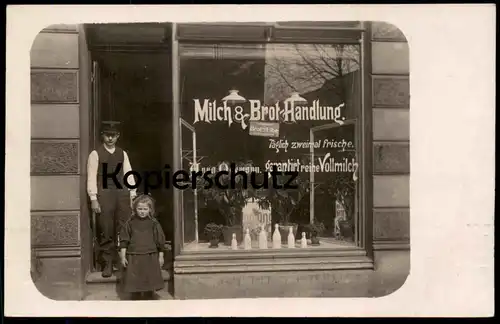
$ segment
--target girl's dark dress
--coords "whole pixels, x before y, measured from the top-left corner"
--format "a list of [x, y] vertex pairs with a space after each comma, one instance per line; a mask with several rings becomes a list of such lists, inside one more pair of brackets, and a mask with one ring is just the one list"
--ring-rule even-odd
[[134, 216], [125, 223], [124, 229], [120, 235], [120, 248], [127, 248], [126, 252], [128, 264], [123, 273], [122, 282], [124, 291], [129, 293], [154, 291], [163, 289], [164, 285], [159, 260], [159, 252], [164, 251], [166, 240], [162, 229], [158, 221], [153, 218], [142, 218]]

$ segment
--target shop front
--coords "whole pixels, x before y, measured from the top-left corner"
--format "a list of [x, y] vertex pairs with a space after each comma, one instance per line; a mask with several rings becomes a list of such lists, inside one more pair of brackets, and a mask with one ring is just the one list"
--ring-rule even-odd
[[[121, 146], [128, 152], [134, 169], [143, 176], [138, 191], [149, 191], [156, 199], [159, 220], [173, 249], [166, 259], [164, 271], [173, 298], [300, 297], [377, 297], [396, 291], [404, 282], [409, 272], [409, 131], [408, 55], [405, 37], [393, 26], [383, 23], [353, 22], [291, 23], [116, 24], [49, 27], [38, 35], [32, 50], [32, 274], [38, 289], [52, 299], [83, 299], [103, 288], [95, 245], [96, 227], [85, 192], [87, 155], [99, 142], [97, 127], [104, 120], [119, 120], [122, 124]], [[233, 179], [227, 174], [209, 183], [203, 175], [232, 169], [241, 173]], [[174, 172], [187, 171], [184, 188], [173, 188]], [[148, 172], [161, 171], [162, 177], [145, 186]], [[273, 165], [282, 176], [271, 175]], [[195, 182], [192, 171], [201, 174]]]

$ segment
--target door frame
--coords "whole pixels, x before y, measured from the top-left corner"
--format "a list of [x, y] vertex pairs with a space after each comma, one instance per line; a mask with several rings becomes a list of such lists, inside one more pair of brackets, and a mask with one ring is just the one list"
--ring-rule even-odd
[[[99, 89], [103, 84], [96, 78], [102, 78], [102, 73], [96, 73], [94, 62], [98, 53], [150, 53], [154, 54], [163, 53], [173, 56], [173, 54], [170, 41], [162, 44], [134, 43], [115, 42], [103, 44], [104, 43], [96, 43], [93, 38], [97, 35], [92, 24], [83, 24], [81, 29], [84, 39], [80, 45], [80, 53], [86, 52], [84, 60], [88, 61], [87, 73], [81, 75], [81, 82], [88, 82], [88, 87], [82, 92], [80, 97], [87, 101], [86, 109], [81, 111], [82, 121], [81, 138], [86, 140], [86, 144], [81, 146], [82, 164], [86, 166], [88, 156], [100, 141], [99, 127], [100, 123], [100, 107], [96, 107], [95, 92], [95, 87], [99, 87], [98, 91], [103, 92]], [[87, 246], [91, 251], [87, 252], [89, 256], [85, 266], [89, 267], [90, 271], [95, 271], [95, 264], [94, 251], [92, 244], [94, 237], [92, 230], [93, 221], [86, 189], [87, 175], [85, 167], [81, 177], [82, 189], [81, 193], [82, 209], [82, 214], [85, 214], [88, 221], [85, 225], [86, 229], [85, 235], [89, 236], [90, 240]], [[178, 123], [178, 118], [172, 118], [170, 126], [172, 130], [172, 142], [174, 165], [175, 166], [176, 127]], [[165, 77], [171, 79], [174, 67], [170, 61], [170, 71], [165, 71]], [[176, 216], [173, 212], [171, 221], [175, 231], [176, 224]], [[174, 99], [174, 85], [165, 91], [171, 92], [172, 102]], [[165, 32], [167, 36], [172, 24], [164, 24]], [[172, 203], [174, 209], [176, 204], [174, 195]], [[172, 105], [172, 113], [175, 115], [174, 105]], [[175, 232], [173, 243], [175, 246]], [[126, 24], [117, 24], [118, 27]], [[140, 24], [143, 25], [152, 25], [150, 24]], [[159, 24], [155, 24], [151, 26], [156, 26]]]
[[[358, 135], [360, 127], [359, 123], [359, 118], [353, 118], [355, 119], [350, 119], [339, 122], [335, 122], [319, 126], [311, 127], [310, 130], [310, 143], [314, 143], [315, 140], [314, 133], [323, 130], [339, 128], [351, 125], [354, 125], [355, 143], [355, 151], [356, 149], [355, 157], [356, 161], [359, 161], [361, 145], [360, 146], [361, 140]], [[360, 214], [361, 209], [359, 205], [360, 201], [359, 196], [360, 198], [361, 185], [359, 177], [359, 171], [358, 169], [353, 173], [354, 181], [357, 182], [355, 191], [353, 215], [354, 217], [354, 226], [355, 230], [354, 237], [355, 244], [361, 244], [359, 240], [361, 231], [358, 225], [361, 223]], [[314, 197], [316, 185], [314, 181], [315, 172], [311, 170], [310, 173], [310, 191], [309, 189], [310, 197], [310, 223], [313, 224], [315, 217], [314, 213], [315, 211], [315, 197]], [[315, 157], [314, 146], [310, 145], [310, 153], [311, 163], [313, 163]]]
[[[197, 144], [196, 131], [195, 127], [187, 122], [181, 117], [179, 120], [181, 131], [179, 138], [180, 144], [180, 153], [182, 158], [181, 165], [185, 159], [191, 162], [191, 171], [199, 171], [199, 161], [197, 155]], [[193, 187], [193, 202], [194, 216], [195, 238], [196, 245], [199, 241], [198, 214], [198, 189]], [[191, 144], [192, 148], [189, 153], [184, 151], [184, 145], [182, 135], [182, 129], [183, 127], [190, 131], [192, 135], [192, 139]], [[184, 237], [185, 233], [184, 222], [182, 222], [182, 240], [184, 243]], [[184, 207], [184, 196], [185, 191], [182, 191], [181, 196], [182, 202], [182, 206]], [[184, 208], [182, 210], [184, 216]], [[191, 159], [188, 157], [191, 156]]]

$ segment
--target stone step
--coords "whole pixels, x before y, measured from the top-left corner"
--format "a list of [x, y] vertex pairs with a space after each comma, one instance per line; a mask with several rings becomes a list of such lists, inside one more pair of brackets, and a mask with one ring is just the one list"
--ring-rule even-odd
[[[87, 293], [84, 300], [125, 300], [130, 297], [126, 294], [122, 293], [119, 289], [118, 281], [120, 276], [119, 272], [115, 272], [111, 277], [103, 278], [101, 272], [92, 272], [87, 275], [86, 282]], [[170, 271], [162, 270], [162, 276], [165, 282], [165, 288], [157, 292], [156, 293], [155, 299], [160, 300], [164, 300], [173, 299], [173, 294], [172, 292], [173, 286], [171, 278]]]
[[[95, 289], [98, 287], [93, 287], [91, 291], [90, 290], [84, 300], [102, 301], [107, 300], [128, 300], [127, 296], [124, 296], [113, 289], [109, 289], [109, 287], [100, 287], [99, 289]], [[165, 289], [156, 292], [155, 300], [173, 300], [173, 294], [168, 291], [167, 286]]]
[[[107, 277], [107, 278], [102, 277], [102, 272], [91, 272], [87, 275], [86, 282], [87, 284], [100, 283], [115, 283], [117, 282], [120, 275], [118, 271], [115, 271], [111, 277]], [[162, 276], [165, 281], [169, 281], [171, 278], [171, 271], [162, 269]]]

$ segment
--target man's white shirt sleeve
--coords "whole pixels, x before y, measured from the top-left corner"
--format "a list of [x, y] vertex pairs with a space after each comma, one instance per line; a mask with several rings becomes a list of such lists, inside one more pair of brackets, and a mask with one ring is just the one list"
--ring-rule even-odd
[[87, 192], [91, 200], [97, 200], [97, 174], [99, 159], [97, 152], [95, 150], [90, 153], [88, 160], [87, 167]]
[[[128, 155], [125, 151], [123, 151], [124, 155], [123, 172], [124, 175], [128, 173], [126, 172], [132, 171], [132, 169], [130, 161]], [[135, 179], [133, 175], [129, 175], [127, 179], [124, 179], [130, 186], [135, 187]], [[136, 196], [136, 189], [129, 189], [130, 191], [130, 195], [132, 196]]]

